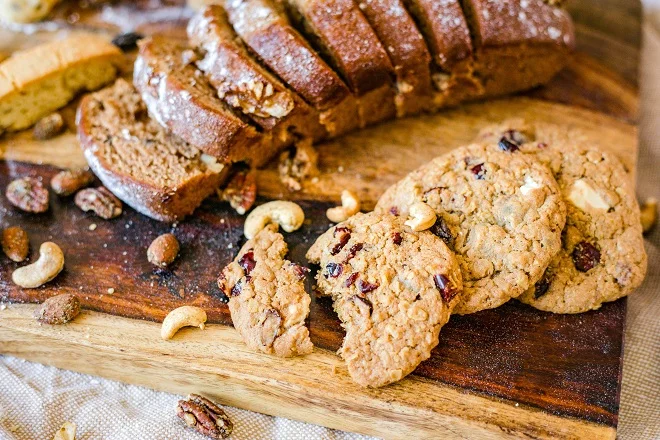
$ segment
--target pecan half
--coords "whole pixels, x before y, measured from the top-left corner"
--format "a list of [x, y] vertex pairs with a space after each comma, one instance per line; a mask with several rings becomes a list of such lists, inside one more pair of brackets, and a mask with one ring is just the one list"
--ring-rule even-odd
[[6, 192], [6, 196], [10, 203], [16, 207], [24, 211], [34, 213], [42, 213], [48, 210], [49, 204], [48, 192], [39, 179], [32, 177], [24, 177], [12, 181], [7, 187]]
[[290, 191], [301, 191], [305, 179], [313, 177], [318, 174], [318, 153], [312, 144], [311, 140], [304, 140], [297, 143], [294, 148], [287, 150], [280, 154], [278, 168], [280, 180]]
[[18, 226], [14, 226], [5, 229], [2, 234], [2, 248], [5, 254], [14, 262], [21, 262], [27, 257], [29, 250], [29, 245], [28, 236], [25, 230]]
[[94, 175], [90, 172], [86, 170], [63, 170], [55, 175], [50, 182], [51, 187], [55, 193], [61, 196], [68, 196], [73, 194], [79, 190], [91, 184], [94, 179]]
[[82, 210], [86, 212], [92, 211], [98, 216], [105, 219], [110, 219], [119, 216], [122, 212], [122, 202], [116, 197], [106, 188], [102, 186], [101, 187], [84, 189], [77, 193], [74, 200], [75, 204]]
[[217, 192], [221, 199], [229, 202], [232, 208], [240, 215], [244, 215], [253, 206], [256, 199], [257, 193], [256, 172], [252, 170], [242, 170], [235, 173], [229, 181], [225, 189]]
[[214, 439], [223, 439], [229, 437], [233, 429], [233, 425], [230, 419], [222, 409], [210, 400], [196, 394], [190, 394], [186, 400], [179, 400], [177, 407], [177, 416], [183, 420], [187, 425], [202, 434]]
[[60, 134], [64, 128], [64, 120], [60, 113], [55, 112], [39, 120], [33, 128], [33, 137], [38, 140], [48, 140]]

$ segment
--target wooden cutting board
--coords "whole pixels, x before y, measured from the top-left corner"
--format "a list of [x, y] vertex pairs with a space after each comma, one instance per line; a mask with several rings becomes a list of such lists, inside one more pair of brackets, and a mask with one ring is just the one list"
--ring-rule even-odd
[[[403, 381], [375, 391], [354, 385], [336, 352], [344, 336], [328, 299], [313, 297], [309, 326], [316, 350], [307, 357], [283, 360], [247, 351], [234, 329], [215, 277], [242, 245], [242, 218], [218, 200], [208, 199], [193, 217], [174, 226], [158, 223], [128, 209], [117, 219], [107, 222], [77, 210], [71, 199], [51, 198], [51, 210], [45, 215], [28, 215], [15, 210], [0, 195], [0, 226], [21, 225], [29, 232], [33, 261], [40, 243], [53, 239], [66, 253], [65, 271], [53, 282], [37, 290], [21, 290], [11, 283], [10, 273], [18, 266], [0, 257], [0, 298], [7, 307], [0, 311], [0, 352], [55, 366], [181, 394], [198, 391], [225, 404], [341, 429], [391, 438], [616, 438], [626, 304], [625, 299], [605, 305], [598, 311], [570, 316], [542, 313], [514, 301], [499, 308], [467, 316], [454, 316], [442, 330], [439, 345], [428, 360]], [[472, 104], [435, 115], [393, 122], [344, 137], [319, 147], [321, 175], [301, 193], [291, 194], [280, 185], [274, 167], [259, 174], [261, 197], [299, 199], [309, 219], [300, 231], [286, 236], [293, 261], [305, 263], [304, 254], [315, 238], [329, 226], [323, 211], [338, 201], [342, 188], [357, 190], [368, 210], [386, 187], [428, 159], [470, 141], [484, 124], [512, 117], [561, 123], [586, 133], [595, 144], [618, 155], [634, 172], [637, 142], [637, 71], [640, 31], [640, 4], [635, 0], [583, 0], [569, 5], [577, 25], [579, 50], [553, 83], [523, 96]], [[59, 168], [85, 165], [72, 132], [46, 142], [34, 142], [28, 132], [0, 139], [0, 189], [16, 176], [33, 175], [49, 179]], [[75, 321], [65, 326], [39, 326], [32, 317], [36, 302], [65, 291], [79, 294], [85, 309]], [[159, 338], [159, 323], [168, 311], [186, 303], [207, 309], [210, 324], [205, 330], [183, 329], [168, 343]], [[120, 17], [133, 7], [121, 2], [105, 13], [68, 5], [59, 8], [57, 22], [116, 31], [105, 19]], [[172, 230], [182, 242], [182, 254], [171, 270], [156, 270], [146, 261], [146, 248], [154, 237]], [[170, 3], [158, 13], [130, 14], [132, 25], [145, 32], [160, 31], [180, 33], [185, 11]], [[28, 39], [0, 31], [0, 48], [25, 44]], [[149, 17], [167, 17], [167, 22], [147, 23]], [[37, 33], [30, 40], [53, 38], [51, 34]]]

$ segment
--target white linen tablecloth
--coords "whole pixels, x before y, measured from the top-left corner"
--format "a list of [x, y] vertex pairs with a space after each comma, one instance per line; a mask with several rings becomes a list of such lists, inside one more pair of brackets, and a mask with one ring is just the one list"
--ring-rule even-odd
[[[61, 370], [0, 355], [0, 440], [50, 439], [65, 420], [77, 424], [77, 439], [149, 440], [206, 438], [186, 428], [175, 415], [176, 404], [180, 396]], [[660, 226], [647, 240], [649, 270], [645, 284], [629, 299], [618, 436], [624, 440], [660, 439]], [[641, 147], [638, 177], [638, 193], [641, 201], [650, 196], [660, 198], [660, 68], [660, 0], [646, 0], [646, 16], [641, 74]], [[365, 439], [369, 437], [332, 430], [317, 426], [228, 407], [226, 411], [235, 425], [233, 440], [282, 439], [290, 440], [331, 439]]]

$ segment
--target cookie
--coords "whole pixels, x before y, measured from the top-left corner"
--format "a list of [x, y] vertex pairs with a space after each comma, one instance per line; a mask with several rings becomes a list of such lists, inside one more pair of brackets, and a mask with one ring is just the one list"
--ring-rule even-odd
[[486, 129], [480, 137], [495, 142], [508, 141], [515, 142], [521, 152], [535, 156], [550, 167], [559, 185], [567, 207], [567, 221], [562, 237], [562, 248], [551, 262], [542, 279], [520, 296], [519, 300], [541, 310], [557, 313], [578, 313], [598, 309], [602, 303], [613, 301], [629, 294], [643, 282], [647, 266], [647, 258], [644, 248], [640, 214], [631, 180], [620, 161], [612, 155], [590, 147], [583, 136], [566, 132], [564, 128], [548, 124], [528, 124], [518, 119]]
[[234, 327], [238, 330], [247, 346], [253, 350], [282, 357], [289, 357], [311, 353], [313, 348], [305, 322], [310, 310], [310, 296], [305, 292], [304, 281], [308, 269], [284, 259], [288, 249], [282, 235], [278, 233], [276, 225], [269, 225], [243, 246], [234, 261], [224, 269], [218, 280], [219, 287], [229, 298], [229, 308]]
[[322, 266], [317, 275], [317, 289], [321, 294], [332, 294], [334, 307], [347, 333], [339, 353], [346, 362], [352, 379], [362, 386], [379, 387], [400, 380], [415, 369], [417, 365], [429, 357], [432, 349], [437, 345], [440, 329], [448, 320], [452, 310], [459, 300], [462, 284], [459, 266], [453, 254], [439, 238], [428, 232], [414, 232], [403, 224], [404, 219], [385, 213], [360, 213], [337, 225], [319, 237], [306, 255], [309, 260]]
[[441, 237], [456, 254], [462, 271], [464, 286], [462, 298], [453, 313], [466, 314], [496, 307], [520, 295], [539, 280], [550, 261], [561, 247], [561, 231], [564, 225], [566, 209], [558, 186], [548, 168], [528, 155], [521, 154], [514, 148], [502, 150], [496, 146], [483, 143], [461, 147], [433, 160], [411, 173], [384, 193], [377, 205], [377, 210], [407, 216], [409, 206], [416, 202], [425, 202], [434, 209], [438, 217], [430, 231]]

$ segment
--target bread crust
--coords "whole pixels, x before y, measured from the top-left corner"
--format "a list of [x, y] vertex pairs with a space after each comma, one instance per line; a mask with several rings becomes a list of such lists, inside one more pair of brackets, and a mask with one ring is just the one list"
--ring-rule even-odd
[[160, 124], [182, 139], [224, 163], [245, 161], [258, 166], [264, 163], [277, 152], [270, 137], [261, 133], [244, 118], [217, 98], [215, 91], [207, 82], [202, 73], [191, 64], [184, 62], [182, 53], [189, 48], [180, 41], [162, 37], [155, 37], [139, 41], [139, 52], [134, 69], [134, 83], [151, 114]]
[[236, 32], [260, 61], [278, 76], [285, 83], [315, 109], [319, 111], [321, 122], [327, 130], [330, 136], [337, 136], [359, 127], [357, 100], [352, 96], [348, 88], [337, 74], [315, 51], [305, 39], [290, 23], [284, 10], [273, 0], [231, 0], [226, 2], [225, 7], [230, 21]]
[[370, 23], [385, 48], [393, 66], [396, 77], [396, 96], [395, 101], [398, 117], [416, 114], [431, 108], [433, 91], [430, 66], [431, 57], [423, 37], [417, 28], [412, 18], [405, 8], [402, 0], [356, 0], [360, 9]]
[[[115, 195], [138, 212], [157, 220], [167, 222], [179, 221], [194, 211], [206, 197], [212, 194], [225, 178], [229, 167], [225, 166], [221, 172], [212, 172], [208, 170], [194, 173], [186, 180], [175, 187], [160, 186], [145, 179], [140, 179], [120, 171], [105, 160], [101, 155], [107, 137], [120, 135], [114, 132], [95, 134], [99, 127], [94, 113], [95, 101], [102, 101], [108, 93], [114, 93], [116, 89], [131, 90], [132, 86], [120, 79], [115, 85], [94, 94], [87, 95], [81, 102], [77, 114], [78, 137], [85, 157], [91, 169], [106, 187]], [[126, 119], [122, 121], [122, 126], [131, 127], [140, 122]]]
[[271, 132], [275, 143], [284, 146], [290, 145], [296, 137], [309, 138], [316, 142], [327, 134], [319, 122], [318, 112], [312, 108], [265, 69], [250, 55], [233, 30], [222, 7], [218, 5], [212, 5], [205, 8], [191, 19], [187, 29], [190, 42], [205, 55], [196, 63], [198, 68], [204, 72], [211, 85], [218, 91], [218, 95], [229, 105], [242, 112], [265, 130]]

